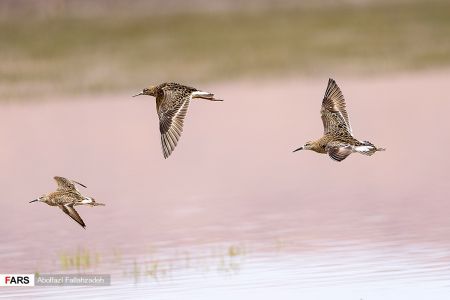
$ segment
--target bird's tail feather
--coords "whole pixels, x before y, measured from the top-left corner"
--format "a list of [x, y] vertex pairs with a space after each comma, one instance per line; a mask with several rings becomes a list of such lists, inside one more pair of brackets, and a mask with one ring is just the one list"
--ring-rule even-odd
[[367, 141], [364, 141], [362, 145], [355, 147], [355, 150], [359, 153], [369, 156], [373, 155], [375, 152], [379, 151], [383, 151], [387, 150], [383, 148], [378, 148], [374, 145], [371, 143]]
[[214, 94], [207, 92], [200, 91], [196, 91], [192, 93], [192, 98], [199, 98], [208, 100], [213, 101], [223, 101], [222, 99], [218, 99], [214, 98]]

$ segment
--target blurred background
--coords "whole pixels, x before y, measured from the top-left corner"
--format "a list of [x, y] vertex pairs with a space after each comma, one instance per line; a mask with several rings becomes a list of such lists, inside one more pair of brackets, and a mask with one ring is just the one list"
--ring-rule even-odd
[[425, 70], [444, 67], [450, 63], [449, 1], [358, 1], [354, 0], [318, 1], [240, 1], [234, 0], [212, 1], [102, 1], [51, 0], [47, 1], [2, 1], [0, 3], [1, 33], [2, 41], [0, 51], [2, 59], [0, 91], [1, 101], [12, 99], [43, 98], [54, 95], [87, 95], [125, 91], [155, 82], [174, 80], [191, 83], [200, 83], [220, 81], [233, 81], [239, 78], [283, 77], [301, 75], [321, 77], [333, 74], [337, 71], [349, 74], [384, 74], [393, 72]]
[[[0, 297], [72, 298], [239, 299], [300, 299], [447, 299], [450, 295], [450, 228], [448, 192], [450, 162], [445, 151], [450, 145], [448, 116], [450, 97], [446, 91], [450, 81], [450, 1], [406, 1], [338, 0], [304, 1], [236, 0], [152, 1], [0, 0], [0, 183], [2, 194], [0, 202], [0, 273], [73, 273], [112, 274], [112, 286], [99, 288], [47, 287], [2, 289]], [[319, 110], [329, 77], [334, 78], [343, 91], [355, 137], [388, 149], [369, 157], [355, 154], [338, 164], [326, 156], [310, 152], [290, 152], [323, 133]], [[144, 87], [171, 80], [214, 93], [225, 102], [192, 101], [180, 142], [170, 158], [163, 158], [154, 99], [150, 97], [130, 98]], [[88, 227], [84, 230], [55, 207], [28, 202], [55, 189], [53, 175], [68, 177], [89, 187], [80, 191], [107, 206], [77, 209]]]

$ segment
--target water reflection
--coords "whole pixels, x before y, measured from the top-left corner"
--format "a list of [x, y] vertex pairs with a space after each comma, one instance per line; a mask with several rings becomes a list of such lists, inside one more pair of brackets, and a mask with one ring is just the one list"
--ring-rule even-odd
[[[4, 105], [0, 111], [0, 139], [7, 141], [0, 149], [0, 179], [3, 197], [0, 202], [3, 224], [0, 228], [0, 269], [4, 273], [63, 272], [111, 273], [113, 285], [109, 287], [86, 288], [48, 287], [2, 289], [0, 297], [12, 296], [58, 298], [69, 294], [72, 298], [98, 297], [125, 298], [149, 296], [158, 299], [248, 299], [257, 297], [263, 299], [423, 299], [448, 298], [450, 277], [450, 203], [446, 193], [449, 180], [449, 160], [433, 148], [413, 147], [404, 152], [404, 145], [415, 145], [418, 135], [439, 141], [444, 150], [450, 143], [450, 136], [441, 134], [449, 125], [445, 121], [450, 102], [439, 94], [449, 77], [439, 75], [371, 80], [344, 80], [349, 99], [365, 99], [351, 102], [353, 121], [366, 135], [389, 146], [386, 152], [370, 158], [355, 155], [340, 165], [318, 155], [307, 154], [292, 156], [290, 150], [295, 142], [291, 132], [301, 131], [302, 136], [314, 136], [320, 125], [317, 121], [317, 101], [297, 101], [322, 98], [323, 82], [288, 81], [242, 86], [221, 86], [210, 88], [227, 99], [239, 100], [240, 110], [228, 101], [220, 107], [193, 105], [185, 138], [174, 156], [168, 161], [160, 156], [159, 133], [152, 130], [153, 103], [137, 102], [131, 106], [120, 97], [101, 101], [50, 103], [43, 105]], [[102, 212], [80, 207], [88, 228], [82, 231], [56, 209], [30, 207], [27, 203], [36, 193], [54, 188], [51, 178], [55, 175], [64, 175], [87, 183], [95, 198], [108, 204]], [[398, 112], [407, 106], [421, 121], [412, 125], [398, 122]], [[367, 115], [367, 110], [384, 117], [382, 125], [376, 126], [357, 117]], [[247, 111], [254, 111], [254, 98], [258, 99], [257, 115], [271, 122], [249, 123]], [[278, 99], [281, 85], [286, 105], [274, 105], [273, 99]], [[236, 134], [229, 138], [204, 138], [214, 136], [229, 137], [231, 132], [252, 133], [251, 145], [246, 134]], [[410, 102], [420, 103], [424, 99], [433, 99], [433, 105], [409, 106]], [[36, 147], [30, 152], [30, 145], [40, 144], [58, 145], [57, 149]], [[195, 114], [214, 117], [207, 127]], [[366, 93], [374, 88], [390, 97]], [[317, 130], [302, 124], [317, 123]], [[298, 121], [300, 111], [305, 111], [302, 121]]]
[[56, 299], [70, 291], [73, 298], [82, 298], [90, 295], [118, 297], [136, 295], [144, 293], [160, 299], [175, 299], [188, 296], [197, 299], [207, 299], [210, 295], [207, 290], [215, 289], [223, 292], [223, 299], [228, 295], [243, 299], [254, 292], [264, 299], [280, 296], [292, 297], [296, 295], [307, 295], [325, 299], [331, 296], [341, 300], [351, 291], [362, 293], [351, 295], [355, 299], [365, 299], [365, 297], [385, 297], [394, 299], [394, 295], [407, 291], [410, 299], [421, 299], [425, 291], [431, 295], [447, 296], [450, 277], [449, 249], [430, 244], [402, 246], [394, 243], [369, 244], [358, 241], [317, 241], [306, 247], [299, 239], [283, 242], [279, 239], [258, 244], [223, 244], [205, 245], [183, 249], [153, 249], [146, 254], [134, 255], [117, 254], [117, 249], [111, 252], [99, 253], [78, 249], [71, 253], [67, 252], [61, 258], [57, 272], [81, 271], [87, 273], [94, 273], [99, 270], [113, 274], [112, 286], [99, 288], [41, 287], [21, 289], [19, 293], [10, 289], [1, 295], [44, 296]]

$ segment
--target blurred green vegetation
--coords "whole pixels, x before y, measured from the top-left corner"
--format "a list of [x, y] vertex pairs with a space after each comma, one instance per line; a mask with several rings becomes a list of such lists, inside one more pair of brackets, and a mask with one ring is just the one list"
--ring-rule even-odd
[[397, 3], [370, 3], [366, 5], [329, 5], [267, 11], [224, 12], [153, 15], [105, 15], [93, 17], [73, 16], [42, 18], [4, 18], [0, 20], [0, 99], [39, 98], [51, 95], [74, 95], [94, 93], [107, 93], [127, 90], [131, 93], [147, 85], [170, 80], [198, 86], [200, 82], [237, 79], [247, 77], [331, 74], [336, 71], [352, 73], [382, 73], [396, 71], [428, 69], [450, 65], [450, 1], [399, 2]]
[[99, 264], [100, 260], [100, 253], [92, 253], [87, 249], [77, 249], [75, 253], [61, 253], [59, 257], [62, 270], [68, 270], [75, 269], [78, 271], [88, 269], [93, 267]]
[[[132, 277], [137, 282], [144, 278], [157, 280], [171, 276], [178, 271], [185, 270], [193, 270], [202, 273], [212, 272], [216, 271], [222, 273], [235, 273], [239, 272], [247, 257], [252, 254], [246, 245], [242, 243], [227, 244], [194, 248], [187, 250], [173, 249], [166, 252], [156, 251], [156, 248], [146, 254], [128, 254], [124, 259], [122, 250], [114, 247], [110, 253], [102, 253], [84, 248], [78, 248], [70, 250], [65, 250], [59, 253], [58, 257], [60, 269], [57, 271], [73, 272], [71, 271], [84, 272], [90, 272], [99, 268], [106, 269], [126, 277]], [[274, 249], [278, 242], [268, 241], [268, 250]], [[39, 274], [39, 270], [34, 273]], [[53, 261], [50, 265], [54, 265]]]

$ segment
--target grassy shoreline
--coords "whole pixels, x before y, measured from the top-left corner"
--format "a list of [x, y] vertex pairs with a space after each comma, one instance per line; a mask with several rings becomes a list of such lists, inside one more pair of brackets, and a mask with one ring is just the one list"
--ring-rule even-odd
[[0, 100], [66, 94], [81, 95], [91, 93], [104, 93], [136, 88], [146, 84], [169, 80], [193, 83], [263, 76], [308, 75], [328, 74], [332, 72], [359, 73], [385, 73], [446, 67], [450, 64], [450, 3], [437, 1], [393, 4], [385, 3], [360, 6], [349, 5], [299, 8], [289, 10], [199, 13], [147, 16], [103, 16], [91, 18], [73, 16], [64, 18], [54, 17], [46, 19], [30, 18], [26, 19], [8, 18], [0, 20], [0, 54], [3, 59], [0, 69]]

